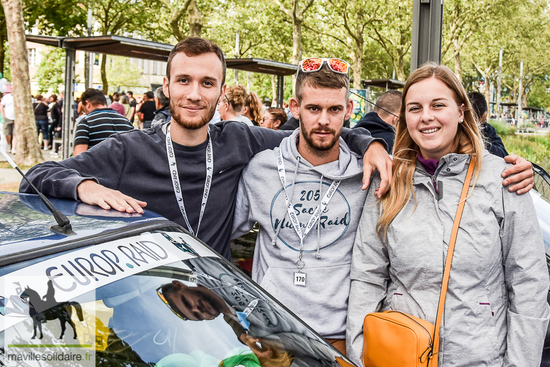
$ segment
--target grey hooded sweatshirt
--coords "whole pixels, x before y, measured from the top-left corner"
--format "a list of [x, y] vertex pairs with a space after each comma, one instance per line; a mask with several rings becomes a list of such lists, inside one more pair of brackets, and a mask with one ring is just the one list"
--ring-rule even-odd
[[[345, 325], [350, 282], [351, 252], [356, 231], [366, 194], [362, 189], [362, 161], [350, 151], [347, 145], [340, 139], [340, 153], [337, 161], [314, 167], [301, 156], [297, 149], [298, 129], [293, 134], [282, 141], [280, 147], [256, 155], [245, 170], [239, 185], [232, 238], [247, 232], [256, 221], [260, 224], [260, 230], [256, 244], [252, 274], [253, 279], [325, 338], [345, 339]], [[297, 270], [296, 263], [299, 257], [300, 241], [286, 211], [285, 197], [278, 173], [277, 159], [280, 149], [282, 153], [286, 175], [287, 190], [292, 206], [303, 229], [334, 180], [341, 180], [340, 185], [316, 224], [304, 239], [303, 258], [305, 265], [303, 272], [307, 274], [305, 287], [294, 284], [294, 274]]]
[[[501, 183], [501, 173], [507, 166], [502, 159], [485, 152], [480, 175], [466, 202], [456, 242], [440, 333], [439, 366], [500, 366], [539, 367], [550, 313], [547, 298], [549, 282], [542, 236], [531, 197], [509, 192]], [[375, 226], [379, 218], [380, 206], [370, 193], [367, 197], [353, 252], [347, 334], [348, 357], [362, 367], [363, 337], [363, 321], [366, 314], [380, 310], [398, 310], [435, 323], [437, 307], [450, 235], [470, 157], [463, 154], [448, 154], [440, 159], [436, 172], [431, 177], [418, 162], [412, 181], [417, 203], [411, 198], [388, 228], [386, 244], [382, 242], [376, 233]], [[371, 190], [380, 181], [376, 178], [371, 184]], [[434, 180], [437, 184], [439, 195], [434, 188]]]

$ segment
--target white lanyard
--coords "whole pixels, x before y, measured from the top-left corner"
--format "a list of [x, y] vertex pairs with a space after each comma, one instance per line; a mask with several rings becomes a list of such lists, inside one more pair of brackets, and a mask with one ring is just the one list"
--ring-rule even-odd
[[166, 148], [170, 169], [170, 173], [176, 198], [181, 212], [188, 229], [190, 233], [198, 237], [199, 230], [206, 206], [210, 191], [213, 174], [213, 160], [212, 143], [209, 131], [208, 133], [208, 143], [206, 149], [206, 178], [201, 203], [199, 218], [196, 233], [193, 230], [187, 216], [183, 198], [181, 185], [179, 179], [179, 175], [174, 151], [170, 134], [170, 125], [168, 125], [166, 135]]
[[330, 200], [336, 192], [341, 181], [333, 181], [323, 198], [320, 205], [318, 205], [303, 231], [302, 230], [298, 219], [286, 190], [286, 175], [281, 150], [280, 148], [277, 161], [278, 171], [284, 194], [288, 213], [292, 224], [300, 240], [300, 252], [299, 259], [296, 264], [300, 272], [304, 265], [302, 258], [304, 239], [319, 219], [320, 215], [324, 212]]

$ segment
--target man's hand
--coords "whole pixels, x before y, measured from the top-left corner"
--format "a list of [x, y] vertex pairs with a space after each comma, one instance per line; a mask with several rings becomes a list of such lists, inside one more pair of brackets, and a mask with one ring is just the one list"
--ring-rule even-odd
[[523, 158], [513, 154], [512, 154], [504, 158], [507, 163], [512, 163], [513, 165], [502, 172], [501, 176], [504, 178], [503, 182], [503, 186], [512, 185], [507, 189], [511, 192], [516, 192], [518, 195], [526, 193], [534, 186], [534, 175], [531, 163]]
[[363, 184], [362, 189], [366, 190], [369, 185], [371, 176], [375, 170], [379, 171], [381, 180], [379, 188], [376, 189], [375, 194], [379, 198], [385, 193], [387, 192], [390, 186], [392, 174], [392, 161], [383, 145], [378, 142], [372, 142], [363, 158]]
[[78, 185], [77, 192], [79, 199], [86, 204], [95, 205], [107, 210], [112, 208], [113, 209], [121, 212], [134, 213], [134, 212], [143, 213], [143, 208], [148, 204], [145, 202], [137, 200], [118, 191], [107, 188], [99, 184], [92, 180], [86, 180]]

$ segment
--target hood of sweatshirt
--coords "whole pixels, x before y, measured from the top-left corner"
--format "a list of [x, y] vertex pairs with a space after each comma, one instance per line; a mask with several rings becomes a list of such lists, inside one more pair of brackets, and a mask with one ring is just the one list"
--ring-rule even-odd
[[394, 134], [395, 132], [395, 128], [381, 119], [377, 113], [373, 112], [369, 112], [359, 121], [355, 127], [362, 127], [370, 131], [374, 136], [374, 133], [390, 132]]
[[[333, 180], [342, 180], [353, 177], [357, 175], [362, 175], [362, 162], [361, 158], [351, 151], [341, 137], [339, 139], [340, 150], [337, 162], [332, 162], [318, 166], [315, 166], [310, 163], [298, 152], [297, 145], [299, 137], [299, 128], [288, 137], [283, 140], [278, 148], [275, 148], [275, 154], [278, 155], [280, 148], [285, 164], [285, 169], [287, 173], [287, 185], [293, 182], [288, 182], [289, 178], [289, 172], [294, 172], [297, 167], [298, 175], [307, 171], [311, 174], [317, 174], [320, 180], [324, 177]], [[296, 178], [296, 177], [290, 179], [292, 180]]]

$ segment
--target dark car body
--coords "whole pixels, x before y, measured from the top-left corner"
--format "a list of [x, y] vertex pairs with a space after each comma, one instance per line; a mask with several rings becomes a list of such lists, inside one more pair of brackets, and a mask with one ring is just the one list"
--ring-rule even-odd
[[22, 365], [182, 366], [351, 366], [350, 362], [322, 338], [235, 267], [178, 225], [148, 211], [141, 216], [114, 212], [71, 201], [52, 199], [53, 204], [70, 219], [75, 234], [67, 236], [53, 232], [50, 227], [56, 223], [47, 208], [36, 195], [0, 193], [0, 363], [8, 366]]

